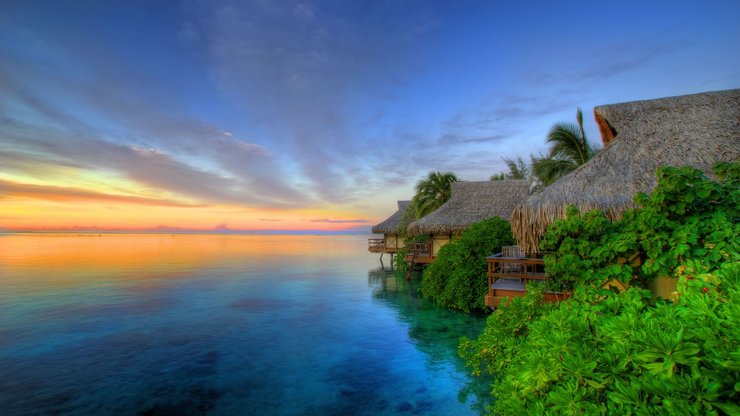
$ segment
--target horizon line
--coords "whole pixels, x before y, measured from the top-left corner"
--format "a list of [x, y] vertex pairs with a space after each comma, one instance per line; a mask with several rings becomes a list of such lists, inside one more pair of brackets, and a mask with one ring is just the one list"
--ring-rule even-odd
[[176, 234], [181, 235], [359, 235], [372, 234], [371, 230], [338, 230], [334, 231], [328, 230], [239, 230], [227, 231], [205, 230], [104, 230], [0, 230], [0, 234], [87, 234], [91, 235], [98, 234], [129, 234], [174, 235]]

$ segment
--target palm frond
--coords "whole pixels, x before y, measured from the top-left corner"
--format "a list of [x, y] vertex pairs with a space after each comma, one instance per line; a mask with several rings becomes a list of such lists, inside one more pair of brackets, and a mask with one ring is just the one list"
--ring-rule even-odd
[[591, 152], [589, 144], [581, 135], [579, 127], [571, 123], [558, 123], [548, 132], [547, 140], [552, 146], [550, 150], [550, 157], [568, 158], [580, 164], [585, 163], [589, 158]]
[[418, 182], [416, 188], [416, 194], [413, 198], [413, 203], [416, 214], [416, 218], [420, 218], [432, 212], [445, 202], [450, 199], [451, 193], [451, 184], [458, 181], [454, 173], [450, 172], [440, 173], [442, 172], [431, 172], [426, 179]]

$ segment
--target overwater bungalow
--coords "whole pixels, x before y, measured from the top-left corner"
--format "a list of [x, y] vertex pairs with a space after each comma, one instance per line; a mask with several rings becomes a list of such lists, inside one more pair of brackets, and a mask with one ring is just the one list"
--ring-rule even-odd
[[387, 253], [391, 255], [391, 262], [394, 254], [404, 247], [404, 237], [399, 234], [399, 227], [406, 212], [411, 207], [411, 201], [398, 201], [398, 210], [388, 218], [372, 228], [372, 234], [383, 234], [383, 238], [372, 238], [368, 240], [368, 251], [376, 253], [381, 253], [381, 258], [383, 253]]
[[584, 165], [541, 191], [530, 196], [515, 208], [512, 217], [512, 228], [519, 245], [527, 252], [537, 251], [539, 242], [550, 224], [554, 221], [565, 217], [566, 207], [575, 205], [583, 212], [599, 208], [611, 220], [619, 219], [623, 211], [634, 207], [633, 198], [638, 192], [649, 192], [657, 185], [656, 169], [662, 165], [682, 166], [687, 165], [700, 169], [711, 177], [713, 163], [720, 161], [732, 161], [740, 158], [740, 89], [599, 106], [593, 109], [605, 148]]
[[474, 223], [497, 216], [510, 220], [513, 208], [528, 195], [529, 187], [529, 182], [525, 180], [499, 180], [492, 181], [456, 182], [452, 184], [450, 199], [436, 210], [430, 214], [410, 224], [407, 229], [408, 236], [426, 235], [430, 237], [427, 242], [407, 247], [406, 262], [421, 264], [432, 263], [442, 246], [449, 242]]
[[[506, 263], [518, 263], [520, 271], [537, 270], [533, 277], [538, 279], [542, 260], [536, 256], [540, 241], [548, 226], [554, 221], [565, 217], [566, 209], [569, 205], [575, 205], [583, 212], [599, 208], [610, 220], [619, 219], [623, 211], [634, 207], [633, 198], [638, 192], [650, 192], [657, 184], [656, 169], [663, 165], [682, 166], [687, 165], [700, 169], [712, 178], [711, 166], [718, 161], [733, 161], [740, 158], [740, 89], [599, 106], [593, 109], [605, 148], [585, 164], [546, 188], [524, 199], [512, 212], [512, 230], [521, 249], [517, 256], [527, 261], [500, 260], [489, 258], [489, 295], [485, 300], [495, 306], [502, 296], [523, 295], [522, 285], [517, 285], [519, 293], [499, 291], [494, 287], [499, 279], [505, 277], [500, 268]], [[672, 289], [674, 283], [658, 279], [652, 289], [657, 295], [666, 296]], [[512, 280], [500, 280], [513, 288]], [[525, 270], [522, 263], [530, 263]]]
[[[501, 302], [513, 297], [524, 296], [526, 292], [526, 284], [530, 282], [544, 282], [546, 278], [542, 253], [527, 253], [519, 246], [505, 246], [500, 253], [487, 257], [488, 270], [487, 274], [489, 290], [485, 298], [485, 305], [492, 308], [498, 307]], [[561, 292], [545, 291], [544, 296], [546, 301], [560, 301], [568, 298], [571, 294]]]

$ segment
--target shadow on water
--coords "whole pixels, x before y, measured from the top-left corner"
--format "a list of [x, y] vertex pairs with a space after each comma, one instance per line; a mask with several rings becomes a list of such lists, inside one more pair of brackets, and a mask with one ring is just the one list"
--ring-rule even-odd
[[[453, 363], [458, 371], [469, 374], [464, 362], [457, 354], [458, 343], [461, 337], [475, 338], [481, 334], [484, 329], [487, 315], [480, 313], [465, 313], [438, 306], [423, 298], [420, 291], [421, 273], [415, 273], [410, 281], [406, 280], [405, 273], [379, 268], [368, 271], [368, 284], [373, 290], [374, 299], [387, 305], [397, 311], [399, 318], [409, 326], [408, 335], [416, 347], [428, 356], [431, 364], [448, 362]], [[482, 413], [490, 402], [490, 379], [470, 377], [466, 385], [458, 394], [459, 401], [464, 402], [473, 397], [472, 408]]]

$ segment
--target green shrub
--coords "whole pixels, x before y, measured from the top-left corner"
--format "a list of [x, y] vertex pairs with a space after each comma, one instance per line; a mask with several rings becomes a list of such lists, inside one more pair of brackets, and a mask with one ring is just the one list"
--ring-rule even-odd
[[[401, 272], [405, 273], [408, 269], [409, 265], [405, 261], [404, 259], [408, 251], [405, 247], [398, 250], [394, 258], [394, 268], [397, 272]], [[420, 243], [429, 241], [429, 236], [425, 235], [419, 235], [421, 236], [407, 237], [405, 238], [404, 243], [405, 245], [409, 245], [413, 243]]]
[[[524, 322], [526, 330], [518, 345], [512, 357], [503, 356], [510, 364], [499, 371], [493, 392], [495, 398], [494, 413], [511, 415], [530, 414], [671, 414], [690, 415], [713, 414], [739, 414], [737, 385], [740, 372], [740, 332], [737, 327], [740, 316], [740, 263], [736, 261], [724, 264], [713, 273], [687, 274], [680, 277], [680, 295], [675, 302], [654, 301], [646, 291], [632, 288], [622, 293], [602, 294], [591, 288], [581, 288], [597, 302], [577, 301], [563, 302], [554, 311], [542, 313], [541, 318]], [[704, 269], [700, 264], [691, 263], [695, 269]], [[486, 345], [497, 345], [498, 341]]]
[[400, 248], [396, 253], [394, 258], [393, 265], [394, 269], [398, 272], [406, 272], [408, 269], [408, 265], [404, 259], [407, 252], [406, 248]]
[[511, 365], [511, 360], [519, 357], [529, 330], [529, 325], [532, 321], [553, 308], [553, 304], [545, 303], [541, 285], [532, 283], [528, 285], [525, 296], [512, 298], [508, 304], [500, 307], [488, 317], [484, 331], [477, 339], [473, 340], [466, 338], [461, 339], [458, 350], [459, 355], [465, 360], [475, 376], [480, 376], [484, 374], [494, 375], [501, 374]]
[[505, 219], [495, 217], [474, 224], [460, 235], [459, 239], [452, 241], [441, 248], [434, 262], [424, 270], [422, 278], [421, 289], [423, 296], [432, 300], [440, 305], [469, 312], [474, 309], [484, 309], [484, 298], [487, 291], [487, 281], [485, 277], [487, 269], [486, 257], [501, 250], [502, 246], [514, 243], [510, 225]]
[[553, 250], [552, 254], [545, 256], [545, 267], [552, 286], [559, 289], [571, 289], [581, 282], [597, 285], [614, 278], [625, 284], [636, 284], [643, 287], [655, 277], [672, 275], [677, 267], [691, 259], [700, 259], [711, 268], [728, 259], [728, 249], [738, 250], [740, 226], [735, 220], [740, 217], [740, 193], [738, 169], [739, 163], [717, 164], [716, 171], [724, 178], [719, 182], [708, 180], [701, 171], [688, 167], [679, 168], [665, 167], [657, 170], [658, 184], [650, 196], [641, 193], [634, 199], [639, 208], [625, 211], [621, 219], [612, 223], [599, 211], [592, 211], [579, 216], [576, 207], [569, 207], [567, 218], [551, 225], [544, 236], [541, 246], [543, 250]]
[[[621, 220], [612, 224], [596, 211], [577, 216], [574, 212], [548, 230], [545, 244], [556, 252], [546, 258], [547, 275], [560, 284], [576, 288], [573, 298], [556, 306], [542, 305], [536, 291], [499, 308], [478, 340], [461, 340], [460, 352], [474, 373], [494, 376], [492, 413], [510, 415], [530, 414], [721, 415], [740, 414], [740, 329], [740, 249], [737, 242], [739, 163], [717, 165], [718, 182], [712, 182], [691, 168], [661, 168], [658, 185], [649, 197], [642, 194], [635, 199], [640, 208], [626, 212]], [[672, 300], [655, 299], [642, 285], [656, 276], [678, 277], [678, 288]], [[599, 289], [598, 283], [614, 278], [633, 285], [621, 294]], [[629, 260], [639, 258], [642, 264]]]

